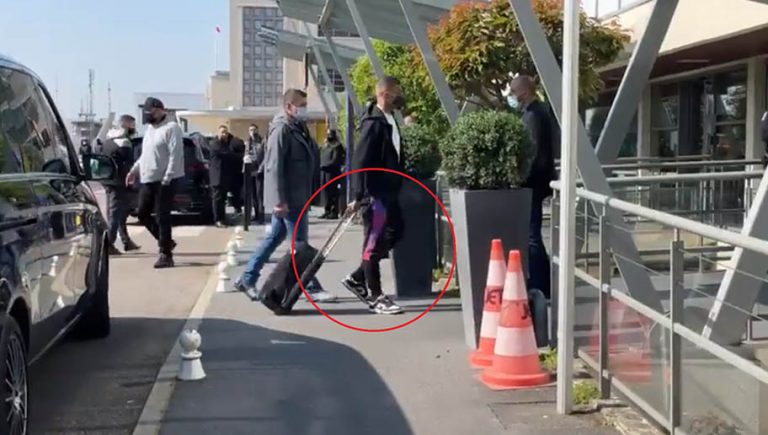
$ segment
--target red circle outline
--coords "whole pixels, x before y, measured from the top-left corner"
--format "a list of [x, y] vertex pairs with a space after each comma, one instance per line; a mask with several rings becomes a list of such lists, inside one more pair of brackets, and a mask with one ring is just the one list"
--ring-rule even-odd
[[326, 187], [335, 182], [350, 175], [357, 173], [371, 171], [387, 172], [401, 176], [415, 183], [427, 192], [437, 203], [443, 211], [443, 215], [447, 218], [452, 237], [453, 259], [448, 277], [443, 288], [432, 304], [417, 316], [408, 321], [388, 328], [374, 329], [356, 327], [336, 319], [319, 307], [309, 295], [302, 282], [296, 265], [295, 256], [295, 239], [299, 225], [295, 225], [291, 241], [291, 253], [293, 270], [298, 283], [307, 300], [322, 314], [331, 321], [343, 327], [356, 331], [373, 333], [393, 331], [402, 328], [411, 324], [422, 318], [436, 306], [447, 290], [453, 276], [456, 262], [456, 240], [453, 223], [444, 205], [436, 195], [422, 183], [413, 177], [399, 171], [383, 168], [362, 168], [343, 173], [329, 181], [322, 186], [311, 196], [302, 209], [296, 222], [300, 222], [307, 210], [315, 199]]

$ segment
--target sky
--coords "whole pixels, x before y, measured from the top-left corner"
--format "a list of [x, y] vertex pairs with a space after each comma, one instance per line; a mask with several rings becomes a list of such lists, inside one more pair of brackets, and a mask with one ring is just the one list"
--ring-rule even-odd
[[[0, 54], [9, 56], [35, 71], [48, 87], [65, 119], [76, 119], [82, 104], [87, 108], [88, 96], [88, 69], [95, 69], [94, 112], [100, 117], [107, 117], [109, 83], [112, 89], [112, 110], [117, 113], [135, 113], [134, 93], [149, 92], [185, 92], [204, 93], [210, 76], [215, 69], [228, 69], [228, 0], [0, 0]], [[218, 40], [218, 68], [214, 57]], [[221, 25], [222, 33], [217, 35], [215, 27]]]

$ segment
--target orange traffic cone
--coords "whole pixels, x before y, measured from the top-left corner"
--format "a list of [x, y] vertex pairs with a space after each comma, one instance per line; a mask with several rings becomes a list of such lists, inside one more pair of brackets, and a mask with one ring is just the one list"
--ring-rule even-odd
[[503, 249], [501, 239], [493, 239], [492, 244], [484, 300], [484, 304], [478, 349], [472, 352], [470, 356], [470, 365], [475, 368], [491, 367], [496, 339], [496, 334], [501, 310], [502, 294], [506, 274], [505, 269]]
[[550, 379], [549, 373], [543, 371], [540, 364], [533, 326], [519, 251], [510, 251], [507, 271], [503, 294], [502, 306], [494, 352], [492, 366], [484, 371], [480, 377], [481, 382], [493, 390], [516, 389], [539, 386], [548, 383]]

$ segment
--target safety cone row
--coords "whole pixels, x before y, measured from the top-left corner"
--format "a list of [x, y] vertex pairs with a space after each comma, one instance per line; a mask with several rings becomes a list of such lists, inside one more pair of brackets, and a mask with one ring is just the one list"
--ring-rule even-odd
[[536, 387], [549, 383], [551, 375], [542, 369], [539, 358], [528, 299], [521, 259], [519, 251], [510, 251], [504, 284], [500, 314], [496, 331], [496, 337], [491, 365], [485, 369], [479, 377], [480, 381], [492, 390], [516, 389]]
[[506, 272], [502, 242], [501, 239], [493, 239], [492, 243], [484, 299], [484, 304], [478, 349], [470, 354], [470, 363], [473, 368], [483, 368], [491, 366], [495, 347], [497, 331], [501, 310], [503, 290]]

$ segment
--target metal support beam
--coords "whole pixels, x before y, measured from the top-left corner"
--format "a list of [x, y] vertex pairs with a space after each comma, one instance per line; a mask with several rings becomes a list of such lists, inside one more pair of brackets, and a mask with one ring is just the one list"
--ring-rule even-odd
[[[731, 266], [726, 271], [708, 318], [708, 323], [703, 331], [704, 336], [724, 345], [731, 345], [739, 343], [746, 329], [748, 320], [764, 283], [755, 277], [765, 278], [768, 268], [768, 258], [763, 255], [737, 248], [732, 257]], [[762, 158], [765, 149], [760, 134], [761, 119], [766, 109], [765, 91], [766, 87], [766, 68], [763, 59], [751, 59], [748, 65], [747, 96], [747, 142], [746, 146], [747, 158]], [[754, 199], [744, 222], [742, 234], [763, 239], [768, 238], [768, 176], [764, 176], [757, 187]]]
[[[561, 85], [562, 73], [544, 32], [533, 10], [530, 0], [509, 0], [512, 8], [552, 106], [562, 127], [563, 123], [561, 115], [563, 102]], [[662, 312], [661, 302], [646, 270], [641, 266], [642, 261], [634, 241], [629, 233], [623, 229], [623, 219], [621, 213], [610, 209], [606, 215], [612, 227], [619, 227], [612, 238], [615, 261], [631, 295], [640, 302], [657, 311]], [[576, 126], [578, 130], [577, 143], [577, 165], [585, 187], [589, 190], [610, 196], [612, 193], [590, 141], [583, 123], [579, 120]]]
[[411, 0], [399, 0], [400, 5], [412, 35], [421, 54], [424, 62], [449, 121], [453, 125], [457, 121], [459, 114], [459, 107], [453, 94], [442, 71], [428, 37], [425, 23], [420, 19], [414, 6]]
[[331, 88], [330, 93], [331, 97], [331, 101], [333, 104], [335, 114], [339, 113], [342, 107], [334, 88], [334, 84], [328, 73], [328, 69], [323, 59], [322, 54], [314, 39], [312, 32], [306, 22], [303, 22], [305, 30], [308, 36], [308, 43], [313, 52], [317, 64], [326, 86]]
[[562, 140], [561, 176], [562, 192], [561, 209], [559, 219], [560, 232], [559, 237], [559, 257], [560, 263], [558, 280], [559, 284], [558, 293], [558, 351], [556, 405], [557, 411], [562, 414], [570, 414], [573, 406], [572, 396], [573, 392], [574, 319], [575, 303], [574, 295], [575, 279], [574, 273], [575, 267], [576, 199], [576, 171], [579, 113], [578, 109], [579, 91], [579, 28], [580, 0], [565, 0], [564, 7], [563, 34], [563, 64], [562, 85], [563, 91], [561, 108]]
[[345, 89], [348, 95], [347, 102], [351, 102], [353, 108], [355, 113], [362, 113], [361, 107], [347, 69], [343, 63], [340, 56], [339, 56], [336, 44], [333, 40], [328, 31], [326, 30], [324, 35], [329, 46], [329, 49], [339, 72], [345, 85]]
[[617, 158], [623, 141], [626, 136], [634, 115], [632, 108], [638, 107], [646, 84], [648, 80], [678, 4], [678, 0], [655, 1], [646, 29], [634, 49], [616, 96], [613, 102], [596, 147], [599, 160], [603, 163], [613, 162]]
[[334, 119], [335, 115], [331, 110], [329, 105], [323, 92], [320, 86], [317, 75], [310, 64], [307, 68], [314, 83], [318, 93], [320, 99], [327, 117], [330, 119]]
[[355, 0], [345, 0], [358, 33], [364, 45], [365, 50], [368, 55], [375, 74], [378, 79], [384, 78], [385, 74], [382, 65], [375, 52], [370, 35], [357, 7]]

